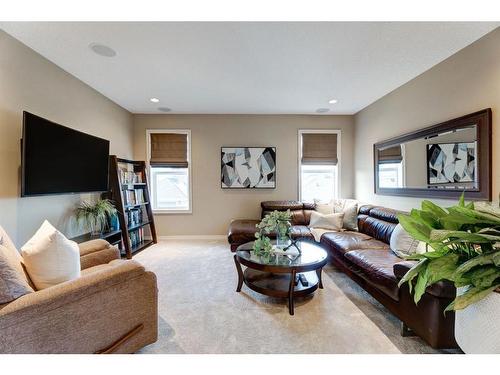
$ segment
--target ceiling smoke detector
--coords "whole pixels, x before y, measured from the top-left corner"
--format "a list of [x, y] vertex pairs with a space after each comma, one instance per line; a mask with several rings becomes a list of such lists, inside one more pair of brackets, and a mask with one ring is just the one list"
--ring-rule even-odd
[[116, 51], [115, 51], [111, 48], [105, 45], [98, 43], [92, 43], [88, 46], [92, 51], [98, 55], [105, 57], [112, 57], [116, 56]]
[[329, 109], [327, 108], [320, 108], [316, 110], [316, 113], [325, 113], [329, 112]]
[[171, 110], [171, 108], [165, 107], [158, 107], [158, 110], [162, 112], [170, 112]]

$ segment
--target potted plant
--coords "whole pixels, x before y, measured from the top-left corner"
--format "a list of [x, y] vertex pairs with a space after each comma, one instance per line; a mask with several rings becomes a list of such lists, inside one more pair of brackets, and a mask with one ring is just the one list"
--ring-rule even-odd
[[102, 233], [103, 230], [107, 228], [109, 219], [111, 216], [115, 215], [117, 211], [112, 202], [107, 199], [100, 199], [94, 204], [85, 201], [81, 202], [75, 209], [75, 213], [77, 221], [80, 225], [83, 222], [86, 227], [90, 230], [92, 236], [96, 236]]
[[268, 235], [272, 233], [276, 234], [278, 248], [286, 248], [290, 241], [291, 219], [292, 215], [290, 210], [284, 211], [279, 211], [275, 210], [264, 217], [259, 224], [255, 226], [259, 229], [255, 234], [256, 239], [254, 243], [254, 250], [256, 251], [271, 252], [273, 247], [270, 239]]
[[409, 215], [403, 214], [398, 216], [400, 224], [414, 238], [425, 243], [427, 248], [426, 253], [413, 255], [407, 258], [418, 261], [401, 280], [399, 285], [408, 283], [411, 293], [413, 289], [415, 304], [419, 301], [428, 286], [442, 280], [450, 280], [457, 288], [457, 296], [444, 311], [456, 310], [455, 334], [457, 342], [465, 353], [500, 353], [500, 327], [499, 323], [500, 307], [500, 209], [488, 203], [465, 203], [463, 193], [458, 204], [447, 209], [438, 206], [429, 201], [423, 201], [421, 210], [413, 209]]

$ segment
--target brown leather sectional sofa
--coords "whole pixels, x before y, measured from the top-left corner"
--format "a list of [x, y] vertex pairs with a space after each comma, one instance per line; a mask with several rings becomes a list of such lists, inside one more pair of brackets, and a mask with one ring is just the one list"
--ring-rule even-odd
[[[387, 208], [365, 205], [358, 210], [358, 231], [350, 231], [326, 233], [321, 237], [321, 244], [329, 253], [330, 261], [353, 279], [401, 320], [405, 332], [411, 331], [422, 338], [434, 348], [457, 348], [454, 336], [454, 313], [450, 312], [443, 314], [444, 308], [455, 298], [455, 289], [452, 284], [441, 282], [429, 288], [419, 303], [415, 305], [406, 285], [398, 289], [398, 281], [413, 264], [394, 255], [389, 246], [391, 234], [398, 222], [397, 215], [400, 212]], [[313, 204], [304, 203], [296, 201], [268, 201], [261, 203], [262, 217], [274, 210], [284, 211], [290, 209], [292, 216], [292, 237], [314, 240], [308, 226], [311, 213], [315, 208]], [[259, 220], [234, 220], [230, 225], [228, 239], [233, 252], [241, 244], [254, 240], [255, 226]]]

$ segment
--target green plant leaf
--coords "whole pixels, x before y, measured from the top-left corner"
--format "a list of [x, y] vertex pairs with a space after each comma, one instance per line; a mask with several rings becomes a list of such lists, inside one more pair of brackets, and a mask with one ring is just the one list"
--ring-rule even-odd
[[425, 292], [427, 287], [429, 284], [429, 279], [428, 264], [427, 262], [425, 269], [424, 269], [418, 273], [417, 281], [415, 285], [414, 297], [414, 301], [417, 305], [422, 296]]
[[495, 256], [500, 262], [500, 251], [495, 253], [486, 254], [477, 256], [461, 264], [455, 271], [457, 275], [465, 273], [472, 269], [473, 267], [485, 265], [494, 264]]
[[461, 295], [456, 297], [452, 303], [446, 307], [445, 311], [457, 310], [461, 310], [476, 302], [477, 302], [484, 298], [494, 291], [500, 284], [499, 282], [497, 284], [485, 289], [486, 288], [475, 287], [469, 288], [465, 293]]
[[500, 268], [493, 265], [489, 265], [491, 266], [478, 267], [468, 272], [467, 275], [472, 285], [476, 287], [480, 287], [485, 288], [489, 287], [495, 283], [496, 279], [500, 278]]
[[429, 237], [431, 232], [431, 228], [424, 222], [411, 216], [403, 214], [398, 215], [399, 222], [404, 229], [414, 238], [420, 241], [424, 242], [429, 243]]
[[454, 274], [456, 270], [459, 258], [459, 254], [450, 253], [440, 257], [432, 260], [428, 263], [427, 270], [429, 275], [428, 278], [428, 283], [429, 285], [441, 280], [447, 280], [454, 281]]
[[465, 207], [465, 192], [462, 192], [462, 193], [459, 199], [458, 205], [461, 207]]
[[411, 294], [412, 290], [412, 281], [418, 274], [421, 271], [425, 268], [428, 261], [425, 257], [424, 259], [422, 259], [409, 270], [407, 272], [398, 283], [398, 287], [401, 287], [404, 283], [408, 282], [409, 290]]
[[432, 230], [430, 234], [430, 239], [434, 242], [440, 242], [451, 239], [456, 239], [463, 240], [468, 242], [477, 243], [488, 243], [492, 241], [500, 241], [500, 236], [491, 235], [485, 234], [473, 233], [462, 231], [440, 230]]
[[500, 217], [493, 214], [472, 209], [466, 207], [462, 207], [456, 206], [452, 209], [456, 212], [467, 216], [481, 220], [484, 224], [499, 225], [500, 225]]
[[448, 215], [447, 211], [428, 200], [424, 200], [421, 205], [422, 209], [422, 211], [426, 211], [431, 213], [435, 216], [439, 218], [443, 217], [447, 215]]

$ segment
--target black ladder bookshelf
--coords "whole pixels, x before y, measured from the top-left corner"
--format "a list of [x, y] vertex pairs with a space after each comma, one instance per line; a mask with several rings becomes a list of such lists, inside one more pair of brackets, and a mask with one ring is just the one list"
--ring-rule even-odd
[[153, 214], [147, 181], [146, 166], [145, 161], [135, 161], [117, 158], [115, 155], [111, 155], [109, 160], [110, 192], [110, 199], [114, 201], [118, 214], [123, 242], [123, 246], [122, 255], [129, 259], [136, 253], [157, 242], [157, 239]]

